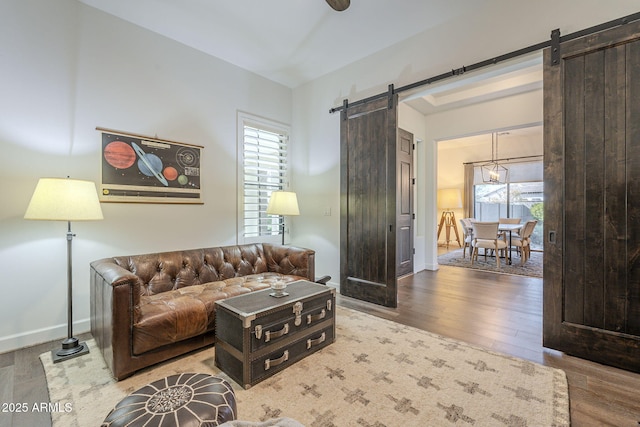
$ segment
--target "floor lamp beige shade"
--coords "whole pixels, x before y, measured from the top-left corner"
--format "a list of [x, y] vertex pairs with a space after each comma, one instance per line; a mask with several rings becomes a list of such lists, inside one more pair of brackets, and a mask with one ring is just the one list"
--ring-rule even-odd
[[[271, 193], [271, 195], [266, 213], [270, 215], [291, 216], [296, 216], [300, 214], [296, 194], [295, 192], [281, 191], [276, 191]], [[284, 236], [285, 232], [284, 223], [284, 217], [281, 221], [282, 243], [284, 246]]]
[[103, 216], [97, 194], [96, 187], [93, 182], [66, 178], [40, 178], [23, 218], [33, 220], [67, 221], [67, 270], [68, 332], [67, 337], [62, 343], [62, 348], [51, 352], [54, 363], [85, 354], [90, 351], [85, 343], [80, 343], [77, 338], [73, 337], [72, 282], [72, 242], [74, 235], [71, 231], [71, 221], [78, 221], [101, 220]]
[[438, 208], [443, 211], [438, 228], [437, 237], [439, 239], [442, 229], [446, 227], [446, 246], [448, 247], [451, 240], [451, 229], [453, 228], [456, 238], [457, 243], [461, 248], [461, 244], [455, 216], [453, 209], [458, 209], [462, 208], [462, 203], [461, 190], [457, 188], [438, 189], [437, 200]]

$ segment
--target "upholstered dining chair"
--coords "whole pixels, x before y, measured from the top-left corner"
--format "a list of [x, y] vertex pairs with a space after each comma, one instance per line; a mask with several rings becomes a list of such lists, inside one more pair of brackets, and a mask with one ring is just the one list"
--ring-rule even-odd
[[531, 236], [537, 224], [538, 220], [528, 220], [523, 226], [519, 234], [512, 237], [511, 241], [511, 245], [517, 248], [521, 258], [521, 265], [525, 263], [530, 258], [530, 254]]
[[478, 255], [478, 249], [481, 248], [485, 249], [484, 254], [486, 259], [488, 250], [493, 250], [495, 253], [497, 267], [500, 268], [500, 256], [499, 252], [502, 252], [506, 259], [508, 259], [508, 244], [498, 236], [498, 222], [472, 222], [473, 234], [473, 249], [471, 258], [472, 266]]
[[466, 248], [469, 247], [469, 252], [471, 257], [472, 249], [472, 234], [471, 230], [472, 228], [472, 218], [463, 218], [459, 220], [463, 231], [463, 258], [465, 258]]

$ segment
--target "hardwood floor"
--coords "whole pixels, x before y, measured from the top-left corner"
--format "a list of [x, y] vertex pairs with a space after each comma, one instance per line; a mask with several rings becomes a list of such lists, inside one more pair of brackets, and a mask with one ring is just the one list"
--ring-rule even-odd
[[[572, 426], [638, 426], [640, 422], [640, 375], [601, 365], [569, 356], [542, 347], [542, 279], [496, 274], [455, 267], [442, 266], [439, 271], [426, 271], [401, 279], [399, 285], [399, 305], [397, 309], [389, 309], [338, 295], [338, 304], [419, 328], [550, 366], [561, 368], [567, 373], [570, 394]], [[17, 426], [47, 427], [51, 425], [49, 413], [32, 411], [33, 404], [48, 403], [48, 394], [43, 370], [38, 355], [57, 347], [59, 342], [55, 341], [0, 355], [0, 427]], [[25, 413], [3, 412], [4, 404], [26, 403], [29, 410]], [[88, 335], [82, 335], [80, 339], [87, 339]]]
[[439, 271], [424, 271], [404, 278], [399, 281], [398, 309], [389, 309], [338, 295], [338, 305], [368, 312], [381, 317], [549, 366], [563, 369], [568, 376], [572, 426], [640, 426], [640, 375], [576, 358], [542, 347], [542, 279], [485, 272], [457, 267], [441, 266]]
[[[49, 404], [49, 399], [44, 370], [39, 359], [40, 354], [60, 347], [61, 339], [53, 342], [45, 343], [11, 352], [0, 354], [0, 406], [0, 427], [24, 427], [28, 426], [39, 427], [51, 427], [51, 415], [45, 410], [39, 410], [41, 404]], [[77, 336], [84, 340], [90, 335], [84, 334]]]

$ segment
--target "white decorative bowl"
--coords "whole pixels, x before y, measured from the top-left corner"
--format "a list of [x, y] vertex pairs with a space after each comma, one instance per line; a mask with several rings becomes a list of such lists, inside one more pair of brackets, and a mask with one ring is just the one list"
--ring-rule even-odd
[[270, 293], [270, 296], [277, 297], [283, 297], [289, 295], [289, 294], [283, 291], [287, 288], [287, 283], [284, 281], [279, 280], [272, 283], [271, 288], [275, 291], [272, 293]]

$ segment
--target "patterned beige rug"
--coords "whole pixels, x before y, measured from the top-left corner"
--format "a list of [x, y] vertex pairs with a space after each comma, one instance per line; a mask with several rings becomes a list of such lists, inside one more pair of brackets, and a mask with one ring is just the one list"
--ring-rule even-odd
[[383, 427], [412, 426], [570, 426], [567, 380], [563, 371], [490, 351], [338, 306], [336, 342], [248, 390], [244, 390], [215, 367], [213, 348], [202, 350], [151, 368], [121, 382], [114, 382], [92, 340], [88, 342], [92, 349], [90, 354], [53, 365], [49, 352], [40, 356], [46, 372], [50, 401], [63, 409], [52, 414], [54, 427], [98, 426], [114, 405], [127, 394], [155, 380], [174, 373], [191, 372], [215, 373], [230, 381], [236, 392], [239, 418], [250, 421], [260, 421], [280, 417], [291, 417], [310, 427], [355, 426]]
[[521, 265], [521, 259], [516, 255], [514, 250], [512, 265], [506, 264], [502, 258], [498, 269], [495, 257], [489, 257], [485, 260], [484, 255], [480, 254], [472, 266], [471, 261], [467, 250], [466, 255], [463, 259], [463, 249], [457, 249], [438, 256], [438, 264], [489, 271], [498, 273], [518, 275], [543, 278], [543, 252], [532, 251], [530, 259]]

